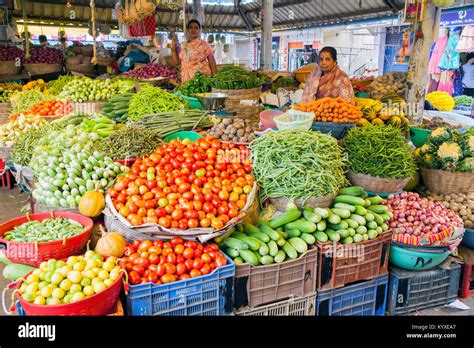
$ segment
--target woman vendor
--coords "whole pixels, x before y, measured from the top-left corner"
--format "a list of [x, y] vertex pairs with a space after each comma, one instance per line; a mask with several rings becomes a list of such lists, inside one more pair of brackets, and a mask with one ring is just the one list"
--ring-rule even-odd
[[213, 55], [213, 51], [211, 45], [200, 38], [201, 26], [198, 20], [193, 19], [188, 22], [186, 27], [189, 35], [189, 41], [184, 42], [180, 50], [178, 52], [178, 42], [176, 34], [173, 36], [172, 43], [172, 58], [175, 65], [181, 64], [181, 79], [183, 83], [193, 78], [196, 72], [200, 72], [207, 75], [215, 75], [217, 71], [216, 63]]
[[337, 51], [332, 47], [324, 47], [319, 54], [320, 59], [319, 63], [306, 79], [303, 95], [303, 102], [308, 102], [312, 100], [327, 97], [335, 98], [340, 97], [351, 102], [355, 101], [354, 91], [349, 77], [341, 70], [337, 64]]

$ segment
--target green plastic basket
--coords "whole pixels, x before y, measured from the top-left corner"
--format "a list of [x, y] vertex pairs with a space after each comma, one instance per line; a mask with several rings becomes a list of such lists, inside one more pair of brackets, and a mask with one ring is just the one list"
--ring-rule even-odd
[[432, 132], [431, 130], [419, 128], [411, 127], [410, 130], [411, 141], [417, 148], [422, 146], [426, 143], [428, 135]]
[[193, 142], [203, 137], [202, 136], [202, 135], [196, 132], [188, 131], [180, 131], [169, 135], [164, 138], [165, 143], [175, 139], [179, 139], [181, 140], [188, 139], [192, 142]]
[[182, 94], [179, 92], [175, 93], [183, 99], [189, 104], [190, 104], [193, 109], [197, 109], [202, 110], [202, 105], [199, 99], [192, 97], [186, 96]]
[[404, 248], [392, 243], [389, 257], [390, 263], [395, 266], [403, 269], [415, 271], [425, 271], [433, 268], [444, 262], [451, 253], [449, 250], [434, 250], [430, 252], [425, 248], [421, 250], [417, 250], [414, 248], [410, 249]]

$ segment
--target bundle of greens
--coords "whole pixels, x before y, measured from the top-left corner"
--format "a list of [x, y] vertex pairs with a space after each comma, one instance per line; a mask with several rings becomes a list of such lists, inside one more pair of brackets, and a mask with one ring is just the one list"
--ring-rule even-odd
[[186, 96], [193, 97], [199, 93], [207, 93], [211, 91], [212, 87], [210, 78], [200, 72], [197, 72], [194, 77], [181, 85], [178, 89], [179, 92]]
[[211, 84], [213, 88], [220, 89], [249, 89], [261, 87], [265, 81], [264, 79], [251, 72], [239, 67], [226, 67], [220, 72], [211, 78]]

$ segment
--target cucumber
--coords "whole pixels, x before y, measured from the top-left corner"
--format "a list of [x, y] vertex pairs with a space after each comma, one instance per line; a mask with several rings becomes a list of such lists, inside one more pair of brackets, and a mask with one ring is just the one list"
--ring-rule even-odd
[[273, 257], [275, 257], [279, 251], [278, 246], [276, 242], [272, 240], [273, 241], [268, 242], [267, 245], [269, 249], [269, 255]]
[[355, 234], [357, 235], [354, 235], [353, 240], [354, 243], [359, 243], [363, 241], [363, 235], [359, 234]]
[[375, 239], [378, 235], [377, 231], [372, 229], [368, 231], [368, 235], [370, 240]]
[[371, 202], [366, 198], [367, 199], [364, 199], [365, 204], [363, 205], [366, 209], [367, 208], [371, 206]]
[[329, 223], [334, 224], [339, 224], [341, 221], [341, 217], [337, 215], [331, 211], [330, 210], [330, 214], [327, 220]]
[[296, 259], [298, 257], [296, 249], [288, 242], [284, 242], [286, 243], [282, 246], [282, 248], [285, 252], [288, 257], [288, 258], [292, 259]]
[[260, 257], [260, 263], [263, 265], [269, 265], [273, 263], [274, 263], [274, 258], [271, 256], [267, 255]]
[[303, 211], [303, 215], [305, 219], [316, 224], [317, 223], [321, 221], [322, 219], [321, 215], [318, 214], [311, 210], [307, 208], [306, 207]]
[[[338, 233], [341, 239], [342, 239], [346, 238], [350, 236], [350, 234], [349, 230], [339, 230], [335, 232]], [[329, 233], [328, 231], [325, 233]]]
[[379, 214], [382, 218], [384, 222], [388, 222], [391, 218], [388, 214]]
[[387, 214], [389, 212], [389, 208], [387, 206], [383, 205], [374, 205], [367, 208], [367, 209], [373, 212], [380, 214]]
[[283, 227], [279, 227], [274, 230], [277, 231], [279, 234], [279, 232], [283, 232], [284, 231]]
[[368, 193], [365, 191], [364, 191], [358, 196], [361, 198], [365, 199], [369, 197]]
[[230, 248], [229, 247], [226, 251], [226, 254], [231, 257], [234, 258], [239, 257], [239, 250]]
[[289, 238], [299, 237], [301, 234], [302, 233], [298, 230], [291, 230], [287, 232], [287, 234]]
[[388, 225], [384, 223], [379, 227], [381, 227], [383, 232], [387, 231], [388, 229]]
[[309, 245], [311, 245], [315, 244], [316, 240], [316, 239], [313, 235], [306, 233], [302, 233], [300, 237], [303, 240]]
[[366, 225], [366, 221], [365, 218], [359, 215], [355, 214], [351, 214], [350, 218], [356, 221], [360, 225]]
[[363, 217], [367, 220], [365, 221], [369, 222], [374, 221], [375, 218], [373, 214], [369, 212]]
[[343, 220], [347, 222], [350, 228], [354, 228], [354, 229], [358, 227], [359, 225], [360, 224], [356, 221], [352, 219], [345, 219], [347, 220]]
[[259, 260], [256, 254], [250, 250], [240, 250], [239, 252], [240, 256], [245, 262], [250, 264], [256, 266], [259, 264]]
[[284, 225], [294, 221], [300, 218], [302, 214], [302, 212], [298, 210], [289, 210], [276, 218], [271, 220], [268, 225], [272, 228], [276, 228]]
[[235, 238], [230, 237], [226, 239], [225, 239], [222, 244], [227, 247], [239, 250], [239, 251], [249, 249], [249, 245], [248, 244], [243, 242], [240, 240]]
[[13, 264], [9, 264], [4, 268], [3, 273], [3, 277], [10, 280], [16, 280], [20, 278], [22, 278], [27, 274], [34, 270], [36, 268], [31, 266], [22, 264], [17, 264], [11, 263]]
[[282, 231], [278, 231], [279, 235], [280, 233], [281, 238], [286, 239], [284, 240], [288, 239], [288, 235], [287, 233]]
[[348, 223], [346, 221], [342, 221], [338, 224], [329, 224], [328, 228], [335, 230], [348, 229], [349, 227]]
[[366, 209], [365, 208], [361, 206], [357, 206], [356, 209], [356, 214], [359, 215], [364, 216], [368, 213]]
[[260, 226], [260, 228], [261, 232], [267, 234], [271, 239], [275, 241], [281, 238], [281, 237], [278, 232], [273, 229], [267, 224], [265, 222], [261, 222], [259, 226]]
[[328, 241], [328, 235], [326, 233], [322, 232], [317, 232], [312, 235], [317, 239], [315, 240], [317, 240], [324, 243]]
[[363, 234], [367, 233], [367, 228], [364, 226], [359, 226], [356, 230], [357, 233], [359, 234]]
[[386, 214], [388, 215], [391, 220], [394, 216], [393, 213], [389, 210]]
[[242, 233], [244, 233], [244, 230], [242, 225], [237, 225], [236, 227], [236, 231]]
[[339, 195], [341, 196], [337, 196], [334, 200], [334, 203], [344, 203], [354, 205], [356, 206], [357, 205], [363, 206], [365, 204], [365, 200], [361, 198], [347, 195]]
[[258, 231], [258, 232], [247, 233], [247, 235], [255, 238], [261, 241], [262, 242], [267, 243], [271, 240], [269, 236], [266, 234], [262, 232]]
[[376, 222], [375, 221], [371, 221], [367, 223], [367, 227], [369, 230], [372, 229], [376, 229], [378, 226]]
[[383, 231], [382, 227], [378, 226], [374, 229], [376, 230], [378, 234], [381, 234]]
[[246, 234], [253, 233], [259, 233], [260, 231], [257, 227], [251, 224], [243, 224], [242, 226], [244, 231]]
[[288, 241], [289, 243], [297, 252], [302, 254], [308, 250], [308, 246], [304, 240], [300, 238], [296, 237], [292, 238], [291, 237]]
[[281, 246], [285, 245], [286, 241], [285, 239], [281, 238], [277, 240], [276, 243], [278, 246], [283, 247]]
[[331, 231], [327, 232], [326, 233], [330, 241], [331, 240], [333, 242], [339, 242], [341, 238], [341, 235], [339, 233], [335, 232], [329, 232]]
[[332, 212], [337, 215], [341, 218], [345, 219], [350, 217], [351, 213], [352, 212], [348, 209], [342, 208], [331, 208]]
[[356, 233], [356, 230], [352, 228], [349, 228], [347, 231], [349, 232], [349, 236], [353, 237]]
[[269, 248], [266, 243], [261, 243], [259, 250], [258, 250], [261, 255], [264, 256], [269, 254]]
[[339, 191], [339, 195], [360, 196], [363, 192], [365, 192], [363, 187], [357, 186], [350, 186], [352, 187], [347, 187], [342, 189]]
[[325, 231], [327, 227], [327, 225], [325, 221], [326, 220], [324, 220], [320, 221], [317, 225], [317, 231]]
[[369, 238], [368, 234], [364, 234], [362, 235], [363, 237], [363, 241], [365, 241], [369, 240]]
[[235, 230], [232, 228], [230, 228], [227, 232], [215, 238], [214, 239], [215, 243], [220, 244], [227, 238], [230, 237], [232, 233], [234, 233]]
[[371, 213], [374, 217], [374, 221], [379, 225], [382, 225], [384, 222], [383, 218], [378, 214], [373, 212]]
[[279, 250], [277, 254], [276, 256], [275, 254], [274, 260], [276, 263], [280, 263], [284, 261], [286, 259], [286, 255], [284, 251], [283, 250]]
[[367, 199], [371, 202], [371, 205], [376, 205], [381, 204], [383, 203], [383, 199], [379, 196], [373, 196], [375, 197], [371, 197]]
[[326, 209], [320, 208], [314, 208], [314, 212], [320, 215], [322, 218], [327, 219], [329, 217], [329, 213]]
[[242, 234], [235, 232], [236, 233], [232, 234], [232, 237], [238, 239], [247, 244], [248, 244], [251, 250], [255, 251], [259, 250], [261, 243], [258, 239]]
[[346, 238], [345, 238], [340, 241], [342, 245], [343, 244], [351, 244], [353, 243], [353, 239], [352, 237], [348, 237]]
[[334, 206], [334, 208], [339, 208], [348, 209], [350, 212], [354, 213], [356, 211], [356, 207], [352, 205], [344, 203], [335, 203]]
[[286, 224], [285, 227], [291, 230], [298, 230], [305, 233], [311, 233], [316, 231], [317, 227], [315, 223], [310, 221], [297, 221]]

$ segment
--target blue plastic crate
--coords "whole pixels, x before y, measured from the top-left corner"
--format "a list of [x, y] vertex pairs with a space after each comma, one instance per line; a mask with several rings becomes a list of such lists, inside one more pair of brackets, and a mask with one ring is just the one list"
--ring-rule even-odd
[[357, 283], [340, 288], [321, 291], [317, 292], [316, 303], [316, 316], [383, 316], [385, 313], [387, 296], [388, 282], [388, 275], [384, 275], [370, 280]]
[[228, 263], [224, 266], [218, 268], [211, 273], [203, 276], [161, 285], [150, 283], [135, 285], [131, 285], [129, 293], [127, 297], [127, 315], [140, 316], [162, 315], [171, 316], [223, 316], [232, 314], [234, 291], [234, 287], [235, 265], [231, 259], [226, 256]]
[[421, 309], [443, 305], [456, 300], [459, 287], [461, 268], [459, 264], [452, 263], [448, 269], [444, 269], [439, 267], [426, 271], [408, 271], [395, 267], [391, 267], [389, 271], [389, 289], [387, 309], [389, 315], [399, 315], [409, 313]]

